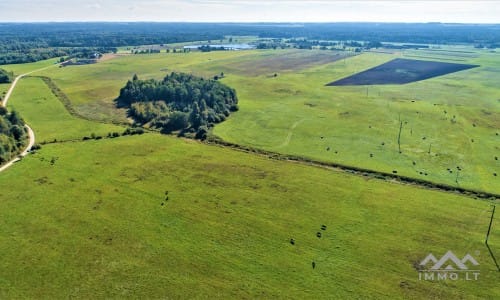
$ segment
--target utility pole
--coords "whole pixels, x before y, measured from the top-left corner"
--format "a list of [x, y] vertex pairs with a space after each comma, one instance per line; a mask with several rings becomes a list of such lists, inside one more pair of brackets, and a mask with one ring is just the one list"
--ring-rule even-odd
[[496, 205], [492, 205], [493, 207], [493, 208], [490, 220], [489, 226], [486, 237], [485, 244], [488, 245], [488, 239], [490, 234], [491, 226], [492, 228], [492, 223], [495, 211]]
[[403, 128], [403, 122], [401, 120], [400, 113], [399, 116], [399, 120], [400, 124], [398, 136], [397, 143], [398, 141], [398, 148], [400, 154], [401, 152], [401, 148], [400, 144], [401, 136], [402, 126]]

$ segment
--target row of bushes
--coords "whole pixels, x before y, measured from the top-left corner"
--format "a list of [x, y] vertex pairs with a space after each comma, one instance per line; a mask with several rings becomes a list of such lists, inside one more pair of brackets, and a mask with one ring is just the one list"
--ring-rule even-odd
[[[138, 127], [128, 127], [124, 132], [120, 134], [119, 132], [111, 132], [107, 134], [106, 138], [116, 138], [121, 136], [132, 135], [141, 135], [145, 133], [145, 129]], [[89, 136], [85, 136], [81, 139], [85, 141], [88, 140], [99, 140], [103, 138], [103, 136], [101, 136], [97, 135], [93, 133]]]

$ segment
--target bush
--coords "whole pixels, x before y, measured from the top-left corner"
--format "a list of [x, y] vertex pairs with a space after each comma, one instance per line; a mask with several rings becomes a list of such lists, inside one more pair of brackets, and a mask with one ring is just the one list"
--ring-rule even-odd
[[205, 126], [201, 126], [196, 133], [195, 137], [196, 139], [205, 140], [207, 138], [208, 132], [209, 132], [207, 127]]

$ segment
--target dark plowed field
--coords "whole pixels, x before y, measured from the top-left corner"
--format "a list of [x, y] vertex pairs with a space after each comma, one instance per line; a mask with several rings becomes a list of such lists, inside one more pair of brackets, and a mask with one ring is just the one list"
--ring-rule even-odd
[[327, 86], [365, 85], [390, 84], [404, 84], [427, 79], [455, 72], [477, 67], [479, 65], [461, 64], [449, 63], [432, 61], [414, 60], [397, 58], [381, 65], [339, 80], [327, 84]]

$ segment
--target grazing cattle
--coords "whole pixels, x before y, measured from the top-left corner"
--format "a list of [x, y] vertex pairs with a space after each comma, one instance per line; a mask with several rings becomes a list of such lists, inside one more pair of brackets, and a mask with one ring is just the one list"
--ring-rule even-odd
[[312, 268], [315, 269], [316, 265], [316, 264], [313, 260], [312, 262]]
[[327, 226], [326, 225], [322, 225], [321, 228], [322, 230], [326, 230], [327, 228]]
[[291, 245], [295, 245], [295, 241], [292, 237], [292, 239], [290, 239], [290, 243]]
[[322, 235], [321, 232], [317, 232], [316, 235], [318, 238], [321, 238]]

